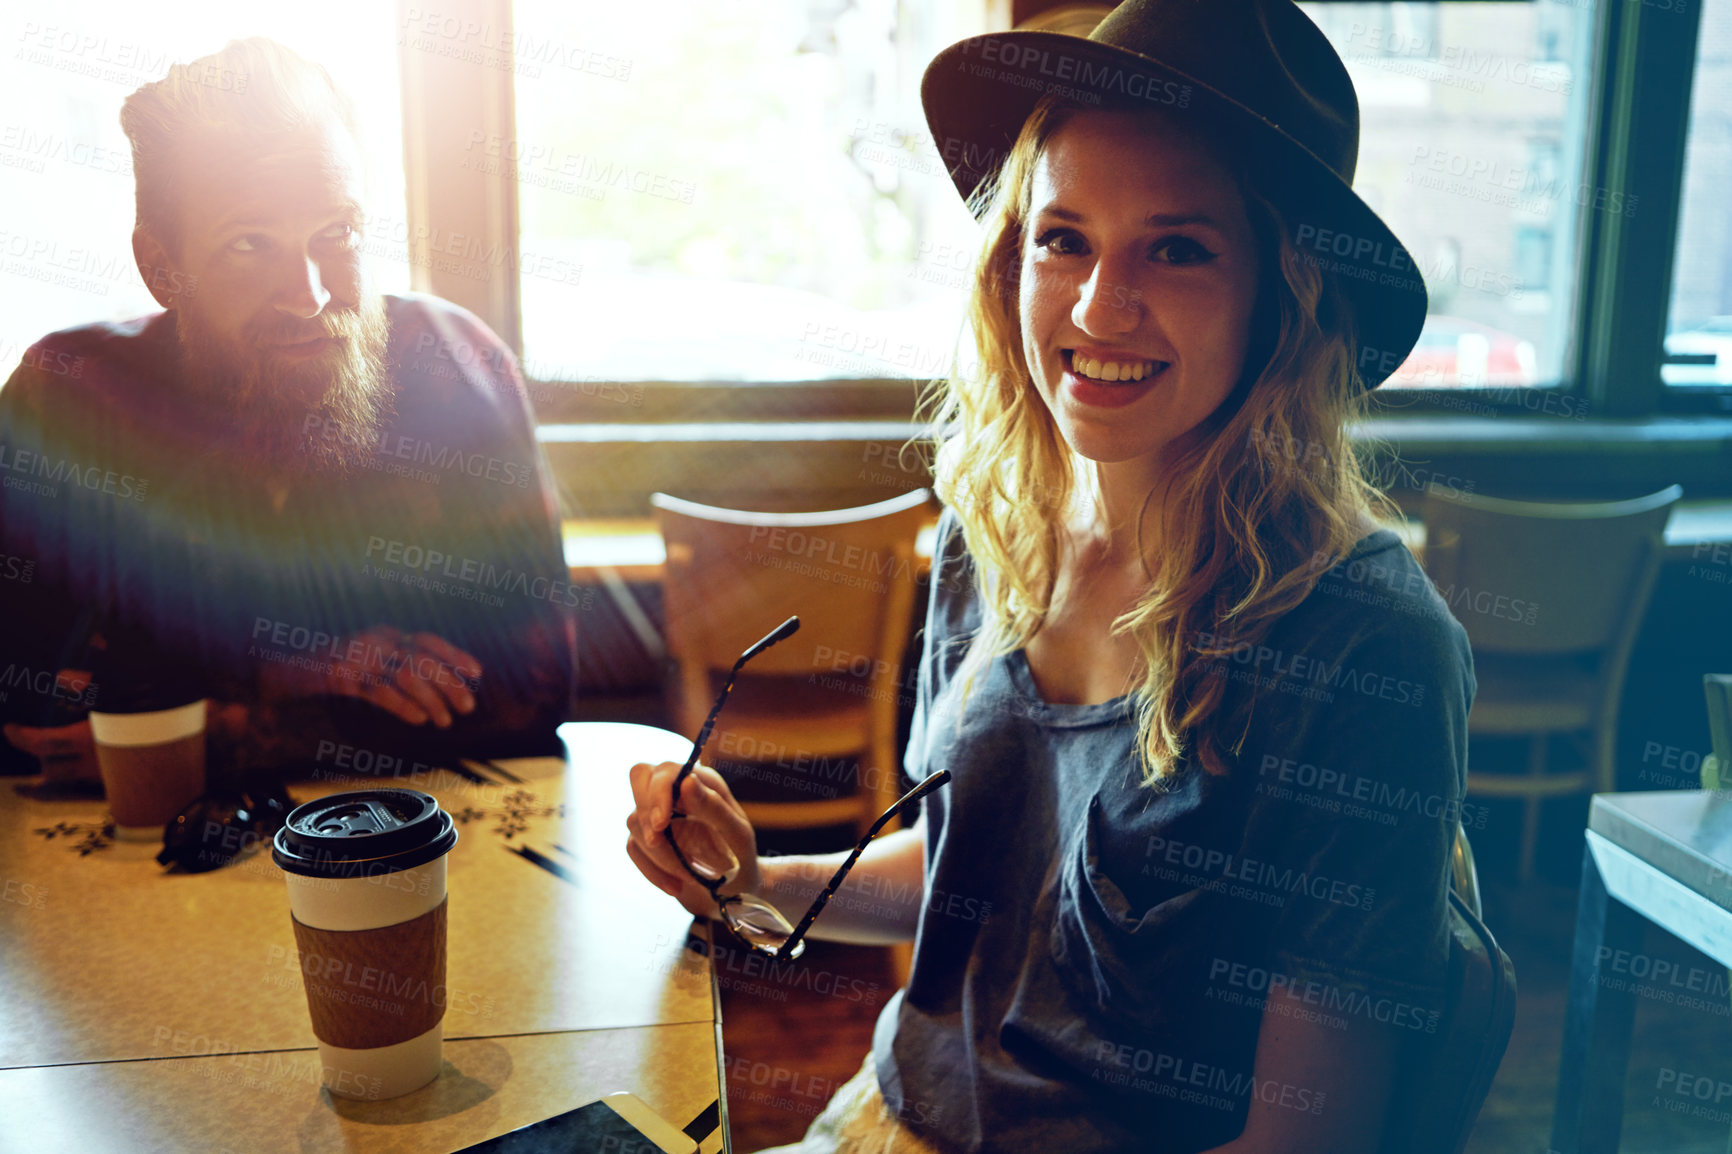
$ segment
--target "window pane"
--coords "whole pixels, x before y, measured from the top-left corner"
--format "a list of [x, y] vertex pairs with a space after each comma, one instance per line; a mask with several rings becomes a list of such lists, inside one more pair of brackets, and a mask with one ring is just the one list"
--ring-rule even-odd
[[1688, 133], [1677, 253], [1665, 348], [1668, 358], [1689, 362], [1662, 364], [1661, 375], [1666, 384], [1688, 387], [1732, 385], [1732, 204], [1727, 191], [1732, 185], [1732, 2], [1709, 0], [1703, 6]]
[[[667, 0], [626, 5], [516, 0], [514, 21], [517, 139], [475, 141], [473, 162], [515, 174], [520, 193], [524, 353], [532, 377], [570, 380], [781, 380], [941, 376], [952, 358], [979, 233], [955, 192], [925, 129], [918, 101], [919, 76], [938, 49], [984, 28], [983, 4], [884, 0], [850, 5], [768, 0], [744, 4]], [[564, 270], [562, 276], [535, 276], [536, 267]]]
[[1431, 305], [1422, 340], [1385, 387], [1557, 384], [1567, 340], [1575, 271], [1575, 232], [1581, 211], [1633, 212], [1636, 206], [1581, 186], [1592, 9], [1579, 1], [1537, 0], [1532, 3], [1304, 3], [1299, 6], [1324, 30], [1346, 63], [1359, 97], [1362, 124], [1355, 190], [1384, 218], [1413, 254], [1427, 285]]
[[401, 291], [410, 283], [401, 245], [390, 247], [391, 220], [401, 232], [404, 197], [396, 36], [390, 5], [356, 4], [349, 0], [299, 0], [294, 5], [250, 6], [242, 16], [223, 0], [173, 5], [138, 4], [127, 0], [77, 0], [4, 17], [8, 59], [0, 74], [0, 203], [7, 207], [0, 229], [0, 380], [10, 373], [25, 348], [49, 331], [95, 321], [124, 319], [156, 311], [131, 255], [134, 199], [130, 149], [118, 123], [122, 101], [142, 84], [164, 77], [170, 65], [206, 55], [237, 36], [270, 35], [330, 70], [359, 105], [370, 168], [370, 215], [384, 226], [368, 246], [395, 259], [374, 262], [382, 290]]

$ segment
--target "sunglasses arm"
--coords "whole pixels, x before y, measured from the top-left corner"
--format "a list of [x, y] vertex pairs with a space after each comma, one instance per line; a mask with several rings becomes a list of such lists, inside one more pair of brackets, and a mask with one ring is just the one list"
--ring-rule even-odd
[[871, 842], [888, 822], [905, 806], [951, 780], [950, 770], [940, 770], [916, 785], [877, 819], [835, 873], [826, 887], [817, 897], [788, 939], [774, 955], [777, 962], [787, 961], [832, 896], [840, 887], [845, 877]]
[[716, 722], [741, 670], [752, 657], [798, 631], [800, 623], [797, 616], [792, 616], [747, 649], [734, 664], [720, 692], [707, 716], [695, 741], [690, 755], [675, 779], [672, 788], [672, 802], [677, 808], [681, 787], [696, 765]]

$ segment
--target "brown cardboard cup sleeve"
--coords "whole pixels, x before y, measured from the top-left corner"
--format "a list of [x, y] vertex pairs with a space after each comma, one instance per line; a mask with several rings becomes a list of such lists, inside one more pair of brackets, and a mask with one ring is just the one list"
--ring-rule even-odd
[[400, 1043], [423, 1034], [441, 1021], [445, 1006], [446, 918], [448, 898], [421, 916], [393, 925], [358, 931], [333, 931], [314, 928], [292, 918], [314, 1034], [323, 1043], [349, 1049], [371, 1049]]

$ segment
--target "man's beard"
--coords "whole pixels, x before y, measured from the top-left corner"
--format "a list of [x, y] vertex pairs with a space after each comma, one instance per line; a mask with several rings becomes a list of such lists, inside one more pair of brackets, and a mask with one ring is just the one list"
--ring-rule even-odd
[[[225, 432], [221, 448], [245, 461], [290, 474], [346, 473], [364, 466], [375, 450], [392, 401], [386, 356], [388, 328], [384, 297], [367, 293], [356, 307], [323, 310], [316, 318], [301, 319], [274, 314], [263, 322], [248, 322], [237, 341], [214, 332], [196, 304], [177, 309], [177, 325], [189, 392], [219, 418]], [[336, 346], [298, 363], [285, 360], [270, 346], [318, 337], [336, 338]]]

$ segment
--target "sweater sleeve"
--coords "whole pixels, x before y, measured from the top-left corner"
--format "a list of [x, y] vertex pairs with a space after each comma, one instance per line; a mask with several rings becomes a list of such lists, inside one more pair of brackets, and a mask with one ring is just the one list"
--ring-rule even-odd
[[98, 475], [94, 497], [82, 483], [90, 447], [78, 445], [53, 419], [53, 410], [85, 360], [48, 339], [30, 348], [0, 390], [0, 623], [0, 720], [31, 725], [64, 725], [81, 718], [94, 700], [95, 686], [58, 676], [63, 669], [90, 670], [89, 644], [96, 627], [93, 610], [74, 584], [76, 575], [94, 559], [76, 556], [71, 535], [78, 527], [100, 529], [101, 518], [131, 511], [132, 501], [105, 500]]

